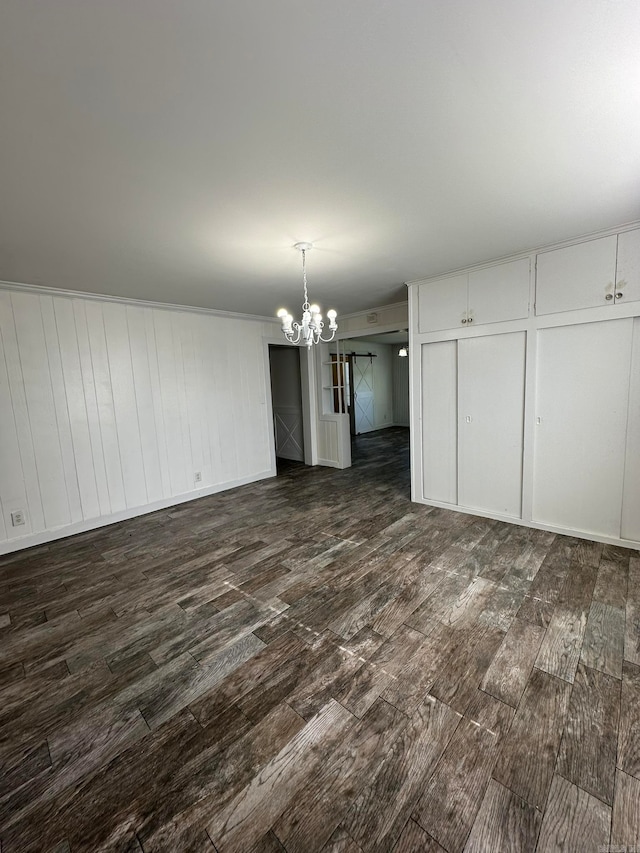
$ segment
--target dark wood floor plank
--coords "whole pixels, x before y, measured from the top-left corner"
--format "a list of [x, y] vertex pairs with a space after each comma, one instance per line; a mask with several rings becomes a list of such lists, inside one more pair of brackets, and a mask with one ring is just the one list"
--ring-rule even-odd
[[560, 850], [575, 851], [608, 850], [611, 824], [611, 809], [595, 797], [590, 795], [556, 773], [552, 782], [537, 849], [538, 853], [556, 853]]
[[461, 717], [447, 706], [432, 697], [428, 697], [417, 709], [390, 749], [378, 771], [357, 796], [342, 824], [352, 837], [367, 851], [389, 851], [393, 849], [421, 794], [424, 783], [430, 776], [453, 734]]
[[535, 665], [540, 669], [572, 683], [580, 657], [586, 624], [596, 578], [596, 570], [592, 566], [573, 563], [569, 569], [565, 583], [559, 597], [552, 617], [538, 654]]
[[499, 741], [498, 734], [483, 727], [474, 721], [464, 718], [459, 724], [434, 772], [426, 783], [424, 791], [412, 814], [413, 819], [450, 853], [460, 853], [463, 849], [481, 804], [496, 757]]
[[501, 630], [488, 628], [478, 636], [477, 628], [469, 628], [468, 630], [459, 632], [458, 643], [451, 643], [447, 650], [445, 662], [431, 689], [432, 695], [449, 705], [461, 714], [465, 712], [473, 698], [505, 636]]
[[624, 662], [620, 706], [620, 719], [617, 760], [617, 764], [625, 773], [640, 778], [640, 667], [630, 663]]
[[464, 849], [466, 853], [486, 853], [486, 851], [509, 851], [509, 853], [531, 853], [535, 850], [541, 822], [541, 813], [512, 792], [494, 780], [490, 780], [485, 796]]
[[516, 617], [507, 632], [486, 673], [481, 685], [483, 690], [515, 708], [518, 704], [524, 690], [544, 635], [544, 629]]
[[321, 853], [363, 853], [362, 849], [349, 835], [344, 829], [338, 828], [333, 834], [323, 849]]
[[515, 716], [513, 723], [504, 743], [493, 774], [495, 779], [538, 809], [544, 809], [548, 791], [551, 783], [568, 707], [571, 687], [567, 682], [534, 668]]
[[625, 624], [625, 614], [623, 609], [592, 600], [581, 653], [581, 661], [587, 666], [620, 679], [622, 675], [622, 670]]
[[406, 825], [397, 844], [393, 849], [393, 853], [446, 853], [446, 851], [413, 820], [409, 820]]
[[616, 608], [624, 608], [627, 594], [629, 563], [622, 563], [612, 560], [602, 559], [599, 565], [596, 583], [593, 595], [594, 600]]
[[617, 769], [611, 833], [611, 844], [626, 850], [637, 850], [640, 846], [640, 780]]
[[207, 831], [219, 853], [243, 852], [255, 844], [287, 806], [300, 787], [313, 776], [324, 759], [328, 745], [340, 741], [353, 723], [354, 717], [336, 702], [330, 701], [320, 713], [304, 727], [276, 757], [226, 806], [208, 823]]
[[625, 636], [624, 645], [624, 659], [640, 666], [640, 554], [630, 558], [629, 568], [628, 594], [626, 604]]
[[293, 800], [276, 821], [273, 828], [276, 835], [290, 853], [312, 853], [320, 851], [347, 812], [353, 792], [359, 790], [377, 771], [394, 742], [402, 732], [408, 722], [407, 718], [386, 702], [378, 699], [367, 713], [324, 760], [320, 769], [305, 786], [299, 788]]
[[615, 678], [580, 664], [578, 668], [573, 686], [557, 763], [557, 771], [569, 781], [608, 804], [612, 805], [616, 759], [620, 699], [619, 684]]

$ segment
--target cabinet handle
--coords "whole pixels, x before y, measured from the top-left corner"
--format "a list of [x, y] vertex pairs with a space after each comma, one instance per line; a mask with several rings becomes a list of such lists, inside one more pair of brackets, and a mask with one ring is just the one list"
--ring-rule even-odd
[[609, 294], [611, 293], [607, 294], [606, 294], [605, 298], [608, 302], [609, 301], [612, 299], [613, 299], [613, 294]]
[[621, 292], [617, 292], [615, 295], [616, 299], [620, 299], [623, 297], [623, 293]]
[[466, 324], [467, 322], [467, 320], [463, 318], [462, 321], [461, 319], [462, 324]]

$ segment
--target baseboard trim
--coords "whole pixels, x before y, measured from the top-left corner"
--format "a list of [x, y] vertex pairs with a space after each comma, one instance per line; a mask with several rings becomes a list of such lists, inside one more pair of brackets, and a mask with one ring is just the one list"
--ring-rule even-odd
[[107, 515], [77, 522], [58, 528], [30, 533], [25, 536], [0, 543], [0, 556], [12, 553], [99, 528], [175, 506], [265, 479], [275, 477], [277, 472], [274, 468], [256, 474], [192, 491], [139, 507], [130, 508]]
[[622, 547], [640, 551], [640, 542], [578, 530], [561, 527], [513, 516], [509, 516], [462, 506], [450, 504], [444, 502], [424, 499], [412, 495], [411, 500], [416, 503], [424, 505], [509, 523], [534, 529], [542, 530], [557, 534], [608, 544], [617, 545]]

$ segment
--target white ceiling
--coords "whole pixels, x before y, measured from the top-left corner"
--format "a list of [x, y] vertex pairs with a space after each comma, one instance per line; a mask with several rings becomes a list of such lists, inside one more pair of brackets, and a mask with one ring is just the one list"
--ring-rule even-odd
[[180, 0], [2, 0], [0, 14], [0, 279], [267, 315], [284, 303], [294, 312], [301, 301], [300, 255], [290, 247], [299, 239], [316, 243], [307, 261], [311, 298], [344, 314], [406, 299], [404, 282], [640, 218], [640, 2], [631, 0]]

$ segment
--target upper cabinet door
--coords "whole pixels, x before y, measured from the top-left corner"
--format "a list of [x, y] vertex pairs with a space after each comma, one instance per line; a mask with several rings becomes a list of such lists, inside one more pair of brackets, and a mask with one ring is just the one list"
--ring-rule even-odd
[[617, 261], [615, 302], [621, 304], [632, 301], [640, 301], [640, 228], [632, 231], [624, 232], [618, 235], [618, 254]]
[[469, 274], [468, 302], [469, 316], [474, 325], [527, 318], [529, 313], [530, 273], [530, 261], [528, 257], [514, 261], [471, 272]]
[[465, 327], [467, 318], [467, 302], [468, 274], [464, 274], [426, 283], [420, 285], [418, 290], [419, 324], [420, 333]]
[[536, 300], [536, 314], [540, 315], [591, 307], [606, 306], [614, 301], [614, 286], [616, 274], [616, 258], [617, 236], [613, 235], [537, 255]]

